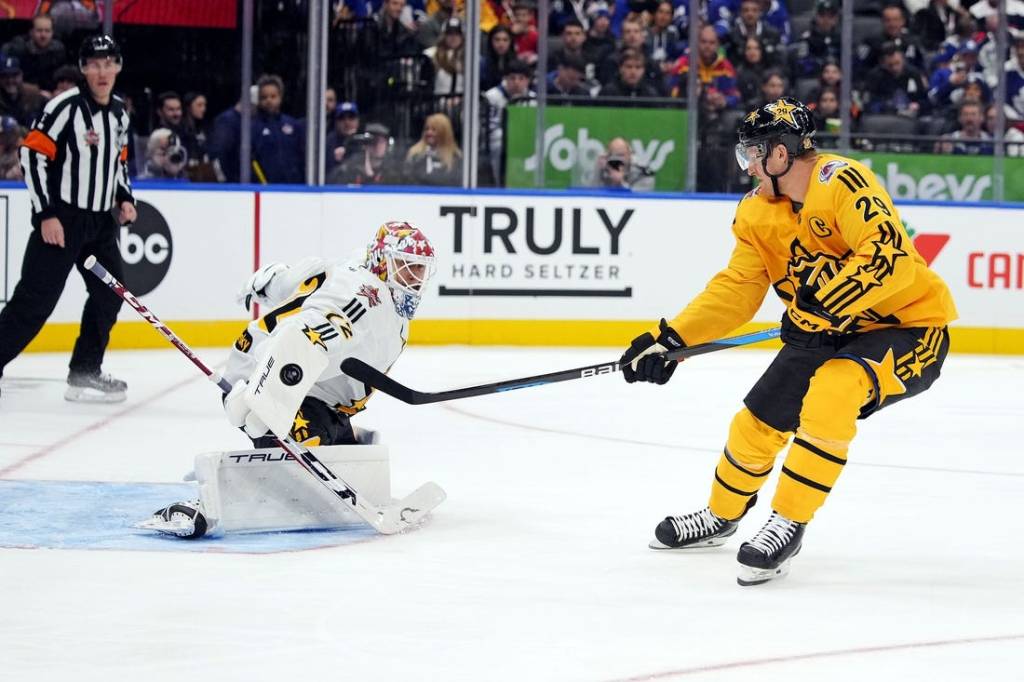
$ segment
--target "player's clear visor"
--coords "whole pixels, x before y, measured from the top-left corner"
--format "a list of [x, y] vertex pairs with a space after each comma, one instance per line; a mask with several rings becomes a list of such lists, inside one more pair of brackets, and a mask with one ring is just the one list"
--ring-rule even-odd
[[411, 319], [419, 303], [423, 288], [426, 283], [435, 273], [435, 258], [430, 256], [388, 251], [386, 255], [388, 274], [388, 283], [391, 288], [397, 311], [404, 317]]
[[747, 171], [751, 165], [757, 163], [767, 155], [767, 142], [762, 142], [752, 145], [746, 145], [742, 143], [738, 143], [735, 147], [735, 152], [737, 163], [742, 171]]
[[79, 65], [81, 73], [89, 73], [94, 72], [96, 73], [114, 71], [119, 73], [122, 68], [122, 58], [119, 56], [97, 56], [79, 60]]

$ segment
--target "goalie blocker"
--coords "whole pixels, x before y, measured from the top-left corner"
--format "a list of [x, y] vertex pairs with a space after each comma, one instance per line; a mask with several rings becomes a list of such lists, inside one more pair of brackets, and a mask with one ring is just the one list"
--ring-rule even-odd
[[243, 429], [250, 438], [259, 439], [270, 431], [276, 434], [289, 433], [298, 410], [310, 389], [314, 386], [329, 364], [327, 350], [319, 332], [313, 332], [317, 327], [332, 328], [331, 323], [317, 310], [304, 310], [294, 319], [282, 324], [274, 335], [269, 336], [260, 353], [258, 375], [254, 374], [252, 381], [239, 380], [225, 399], [224, 407], [230, 424]]

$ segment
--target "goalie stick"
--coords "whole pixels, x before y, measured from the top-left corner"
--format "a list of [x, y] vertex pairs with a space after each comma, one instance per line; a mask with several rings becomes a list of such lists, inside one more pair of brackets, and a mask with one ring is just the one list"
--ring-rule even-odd
[[[414, 526], [428, 513], [445, 499], [445, 493], [437, 484], [430, 482], [424, 484], [404, 498], [386, 506], [378, 506], [370, 502], [350, 485], [338, 477], [307, 448], [289, 437], [273, 434], [279, 445], [294, 460], [334, 494], [337, 503], [347, 505], [366, 522], [382, 534], [394, 534]], [[178, 337], [112, 275], [90, 255], [85, 259], [84, 266], [126, 302], [201, 370], [205, 375], [225, 393], [231, 392], [232, 385], [211, 369]]]
[[[415, 405], [440, 402], [503, 392], [535, 386], [618, 372], [621, 368], [617, 361], [586, 366], [568, 370], [475, 386], [438, 392], [422, 392], [409, 388], [369, 365], [355, 358], [346, 358], [340, 367], [348, 375], [405, 403]], [[716, 351], [778, 338], [782, 330], [776, 327], [756, 332], [725, 338], [664, 353], [666, 360], [679, 360]]]

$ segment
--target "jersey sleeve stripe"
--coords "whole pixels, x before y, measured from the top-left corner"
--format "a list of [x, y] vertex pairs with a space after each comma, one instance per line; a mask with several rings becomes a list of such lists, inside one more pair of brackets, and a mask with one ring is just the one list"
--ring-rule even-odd
[[[68, 123], [73, 107], [74, 97], [69, 97], [57, 102], [51, 101], [47, 106], [36, 127], [40, 131], [48, 136], [52, 139], [56, 139], [60, 134]], [[52, 105], [53, 109], [49, 111], [45, 111]]]
[[859, 189], [864, 189], [867, 185], [862, 178], [852, 172], [853, 168], [846, 168], [839, 173], [840, 177], [848, 179], [849, 181]]
[[858, 170], [852, 167], [848, 167], [848, 171], [860, 181], [862, 187], [866, 187], [868, 184], [864, 177], [860, 174]]
[[23, 146], [21, 150], [21, 163], [26, 180], [31, 202], [34, 212], [40, 213], [49, 208], [50, 204], [50, 199], [46, 179], [46, 158], [34, 153], [27, 147]]
[[851, 193], [855, 193], [857, 190], [851, 183], [841, 172], [837, 176], [839, 180], [843, 182], [847, 187]]

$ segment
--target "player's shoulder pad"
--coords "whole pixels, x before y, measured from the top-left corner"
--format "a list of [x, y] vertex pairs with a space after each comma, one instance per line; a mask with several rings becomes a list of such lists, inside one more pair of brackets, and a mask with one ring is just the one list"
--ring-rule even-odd
[[736, 207], [736, 214], [738, 215], [742, 212], [748, 209], [754, 204], [764, 200], [761, 194], [762, 187], [756, 186], [742, 196]]
[[43, 108], [44, 111], [52, 111], [59, 107], [64, 102], [82, 94], [82, 92], [78, 86], [75, 86], [55, 96], [48, 101], [46, 103]]
[[383, 287], [384, 283], [358, 262], [350, 261], [328, 261], [326, 267], [333, 285], [332, 292], [337, 295], [356, 294], [364, 284], [375, 282]]
[[764, 205], [767, 200], [763, 193], [761, 186], [757, 186], [746, 193], [740, 200], [736, 208], [733, 224], [734, 228], [739, 224], [746, 222], [746, 220], [758, 212]]

